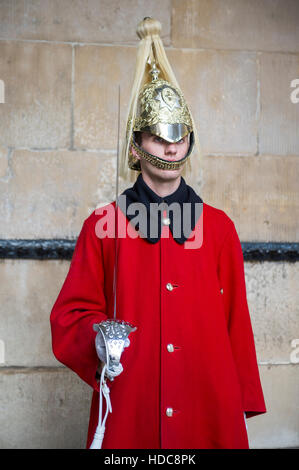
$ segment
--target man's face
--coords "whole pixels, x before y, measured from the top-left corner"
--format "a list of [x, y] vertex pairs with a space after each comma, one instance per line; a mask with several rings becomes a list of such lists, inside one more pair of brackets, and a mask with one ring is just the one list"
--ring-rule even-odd
[[[170, 143], [157, 136], [147, 132], [142, 132], [141, 137], [142, 139], [140, 147], [149, 153], [168, 161], [176, 161], [181, 159], [187, 154], [189, 147], [189, 139], [187, 135], [177, 143]], [[141, 157], [140, 157], [134, 152], [135, 156], [140, 159], [141, 171], [151, 177], [156, 177], [165, 180], [172, 180], [180, 177], [183, 170], [183, 166], [175, 170], [165, 170], [156, 167]]]

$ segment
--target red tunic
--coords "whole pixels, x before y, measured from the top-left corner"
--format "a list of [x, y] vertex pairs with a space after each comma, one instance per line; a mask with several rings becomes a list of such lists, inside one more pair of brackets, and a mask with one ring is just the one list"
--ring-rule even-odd
[[[171, 233], [154, 244], [141, 237], [118, 238], [117, 318], [130, 322], [138, 328], [130, 337], [131, 344], [122, 355], [123, 372], [113, 382], [109, 382], [112, 413], [108, 415], [102, 449], [167, 449], [249, 448], [243, 412], [249, 417], [266, 411], [258, 370], [254, 341], [247, 303], [242, 249], [233, 221], [222, 211], [203, 202], [203, 211], [195, 230], [202, 230], [203, 242], [200, 248], [188, 249], [174, 240]], [[99, 215], [94, 211], [85, 221], [77, 242], [68, 274], [51, 313], [53, 350], [57, 359], [74, 371], [94, 389], [93, 394], [87, 443], [89, 448], [98, 420], [98, 384], [95, 377], [98, 361], [94, 343], [95, 335], [92, 325], [113, 316], [113, 272], [115, 253], [115, 242], [113, 238], [102, 238], [104, 229], [101, 217], [114, 212], [114, 202], [104, 207]], [[129, 229], [133, 228], [121, 211], [120, 216]], [[166, 408], [173, 408], [173, 416], [166, 416]], [[169, 352], [168, 344], [175, 346], [173, 352]]]

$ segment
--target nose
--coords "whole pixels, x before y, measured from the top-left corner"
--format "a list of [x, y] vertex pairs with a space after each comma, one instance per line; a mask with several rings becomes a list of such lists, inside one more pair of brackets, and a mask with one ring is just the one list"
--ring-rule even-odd
[[165, 150], [165, 154], [171, 156], [171, 155], [175, 156], [177, 152], [177, 147], [175, 143], [168, 143], [166, 146]]

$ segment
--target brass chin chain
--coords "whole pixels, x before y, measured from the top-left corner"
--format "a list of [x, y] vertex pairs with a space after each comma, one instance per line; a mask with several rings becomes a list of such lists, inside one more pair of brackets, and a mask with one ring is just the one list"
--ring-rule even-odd
[[[179, 168], [184, 165], [192, 150], [193, 144], [194, 143], [190, 144], [189, 150], [185, 156], [181, 159], [177, 161], [168, 161], [161, 158], [153, 155], [140, 148], [134, 141], [133, 137], [131, 140], [131, 145], [139, 156], [143, 158], [154, 166], [160, 169], [169, 170], [175, 170]], [[130, 163], [129, 168], [136, 170], [141, 170], [140, 161], [133, 156], [130, 149]]]

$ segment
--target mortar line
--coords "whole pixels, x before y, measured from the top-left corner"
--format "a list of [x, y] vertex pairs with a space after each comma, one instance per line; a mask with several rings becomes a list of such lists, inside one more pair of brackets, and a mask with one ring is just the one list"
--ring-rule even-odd
[[[67, 147], [35, 147], [18, 146], [14, 147], [10, 147], [11, 151], [16, 151], [20, 150], [36, 152], [48, 152], [53, 151], [61, 152], [66, 151], [79, 152], [102, 153], [111, 155], [115, 155], [116, 151], [117, 150], [111, 149], [98, 148], [76, 147], [71, 148]], [[243, 152], [211, 152], [207, 151], [206, 153], [202, 152], [204, 157], [238, 157], [243, 158], [248, 157], [261, 156], [261, 154], [257, 155], [256, 153]], [[276, 154], [266, 153], [262, 156], [269, 156], [272, 158], [285, 158], [286, 155], [280, 154]], [[296, 158], [298, 156], [295, 154], [293, 155], [287, 155], [287, 156]]]
[[19, 373], [41, 372], [54, 372], [58, 371], [69, 370], [66, 366], [61, 365], [55, 366], [26, 366], [16, 365], [12, 365], [10, 366], [0, 366], [0, 374], [3, 373], [14, 373], [12, 372]]
[[[59, 45], [82, 46], [92, 46], [115, 47], [131, 47], [138, 48], [138, 42], [132, 43], [116, 42], [114, 43], [96, 42], [64, 41], [47, 40], [37, 39], [4, 38], [0, 38], [0, 42], [13, 42], [36, 43], [41, 43]], [[165, 50], [190, 51], [212, 51], [229, 52], [250, 53], [254, 54], [255, 53], [283, 54], [294, 55], [299, 56], [299, 51], [264, 50], [262, 49], [245, 49], [223, 48], [200, 47], [196, 48], [184, 47], [177, 47], [173, 46], [165, 45]]]
[[258, 362], [258, 365], [263, 366], [275, 366], [286, 365], [290, 365], [295, 366], [299, 364], [299, 363], [296, 363], [288, 361], [277, 361], [273, 362], [262, 361]]
[[[30, 366], [14, 365], [9, 366], [0, 366], [0, 373], [19, 373], [42, 372], [48, 372], [67, 371], [71, 372], [69, 368], [63, 365], [53, 366]], [[280, 366], [284, 365], [297, 366], [299, 365], [299, 363], [296, 363], [284, 361], [268, 362], [260, 361], [257, 366]]]
[[20, 147], [22, 146], [18, 147], [11, 148], [12, 152], [21, 150], [25, 151], [38, 152], [63, 152], [67, 151], [78, 152], [102, 153], [108, 154], [115, 155], [116, 151], [116, 150], [112, 149], [90, 148], [79, 148], [75, 147], [71, 149], [67, 147], [62, 148], [58, 147], [45, 147], [41, 148], [35, 147]]

